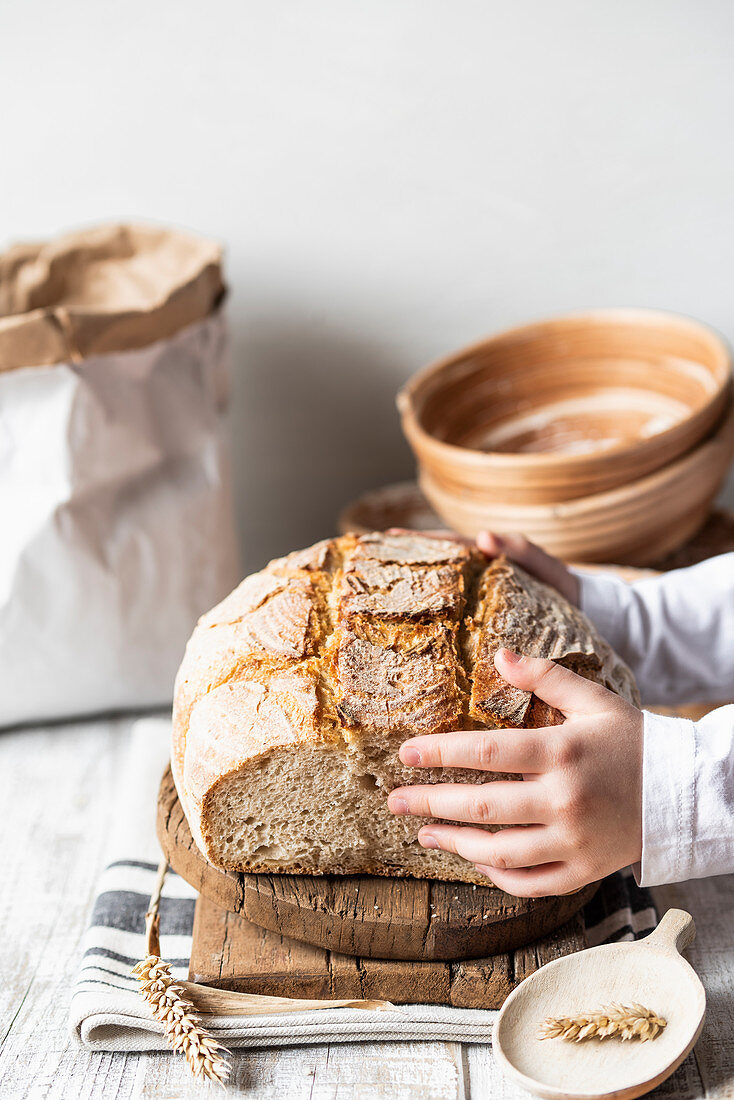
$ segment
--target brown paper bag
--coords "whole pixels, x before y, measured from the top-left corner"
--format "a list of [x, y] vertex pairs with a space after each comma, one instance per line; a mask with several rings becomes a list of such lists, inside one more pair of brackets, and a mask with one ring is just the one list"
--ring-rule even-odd
[[47, 244], [16, 246], [0, 260], [0, 725], [162, 704], [170, 701], [174, 675], [195, 619], [231, 589], [239, 575], [225, 425], [229, 371], [220, 248], [212, 242], [158, 228], [115, 225], [76, 233]]

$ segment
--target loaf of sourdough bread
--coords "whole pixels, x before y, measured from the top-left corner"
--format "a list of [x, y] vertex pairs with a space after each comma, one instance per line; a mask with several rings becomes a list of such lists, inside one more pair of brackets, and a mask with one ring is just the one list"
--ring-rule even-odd
[[410, 782], [489, 781], [486, 772], [407, 768], [398, 758], [399, 745], [410, 736], [467, 728], [541, 727], [560, 722], [562, 716], [532, 695], [509, 686], [494, 669], [493, 656], [500, 646], [556, 660], [637, 703], [633, 676], [585, 617], [559, 595], [503, 558], [491, 563], [458, 541], [414, 534], [335, 537], [275, 562], [250, 577], [197, 624], [176, 681], [171, 764], [179, 796], [197, 844], [213, 865], [248, 872], [371, 874], [486, 882], [473, 865], [450, 853], [422, 849], [415, 838], [426, 819], [390, 814], [386, 794]]

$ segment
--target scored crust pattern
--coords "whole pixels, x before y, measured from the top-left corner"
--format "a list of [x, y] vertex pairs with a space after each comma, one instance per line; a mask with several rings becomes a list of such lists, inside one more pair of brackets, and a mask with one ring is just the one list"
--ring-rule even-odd
[[458, 541], [421, 536], [373, 534], [332, 539], [270, 563], [265, 570], [246, 579], [231, 595], [201, 619], [188, 645], [175, 690], [172, 763], [175, 782], [194, 835], [201, 839], [200, 820], [204, 799], [219, 778], [284, 744], [337, 742], [360, 745], [373, 754], [412, 735], [464, 728], [556, 724], [562, 716], [532, 696], [504, 683], [494, 669], [493, 656], [500, 646], [559, 661], [636, 703], [637, 693], [631, 673], [584, 616], [555, 592], [503, 558], [490, 562]]

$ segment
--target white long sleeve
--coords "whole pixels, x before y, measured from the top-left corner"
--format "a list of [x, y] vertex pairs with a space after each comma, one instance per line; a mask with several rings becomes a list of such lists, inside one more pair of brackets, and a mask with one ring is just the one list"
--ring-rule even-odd
[[[734, 697], [734, 554], [726, 554], [695, 566], [629, 585], [612, 576], [581, 573], [581, 607], [635, 672], [644, 701], [665, 704], [687, 701], [719, 701]], [[643, 802], [643, 852], [637, 876], [642, 885], [654, 885], [734, 871], [734, 704], [717, 708], [697, 722], [644, 712]]]
[[688, 568], [674, 571], [629, 585], [614, 576], [581, 573], [581, 607], [613, 647], [629, 664], [636, 676], [644, 702], [669, 705], [680, 702], [723, 701], [734, 697], [734, 553], [728, 553]]

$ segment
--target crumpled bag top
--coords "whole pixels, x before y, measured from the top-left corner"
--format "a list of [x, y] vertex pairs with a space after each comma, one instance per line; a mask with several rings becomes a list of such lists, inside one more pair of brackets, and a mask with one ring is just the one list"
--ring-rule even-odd
[[50, 242], [15, 245], [0, 255], [0, 370], [82, 361], [91, 355], [140, 348], [175, 334], [184, 327], [209, 316], [227, 293], [221, 270], [222, 252], [220, 244], [185, 232], [152, 226], [119, 224], [100, 226], [65, 235]]

